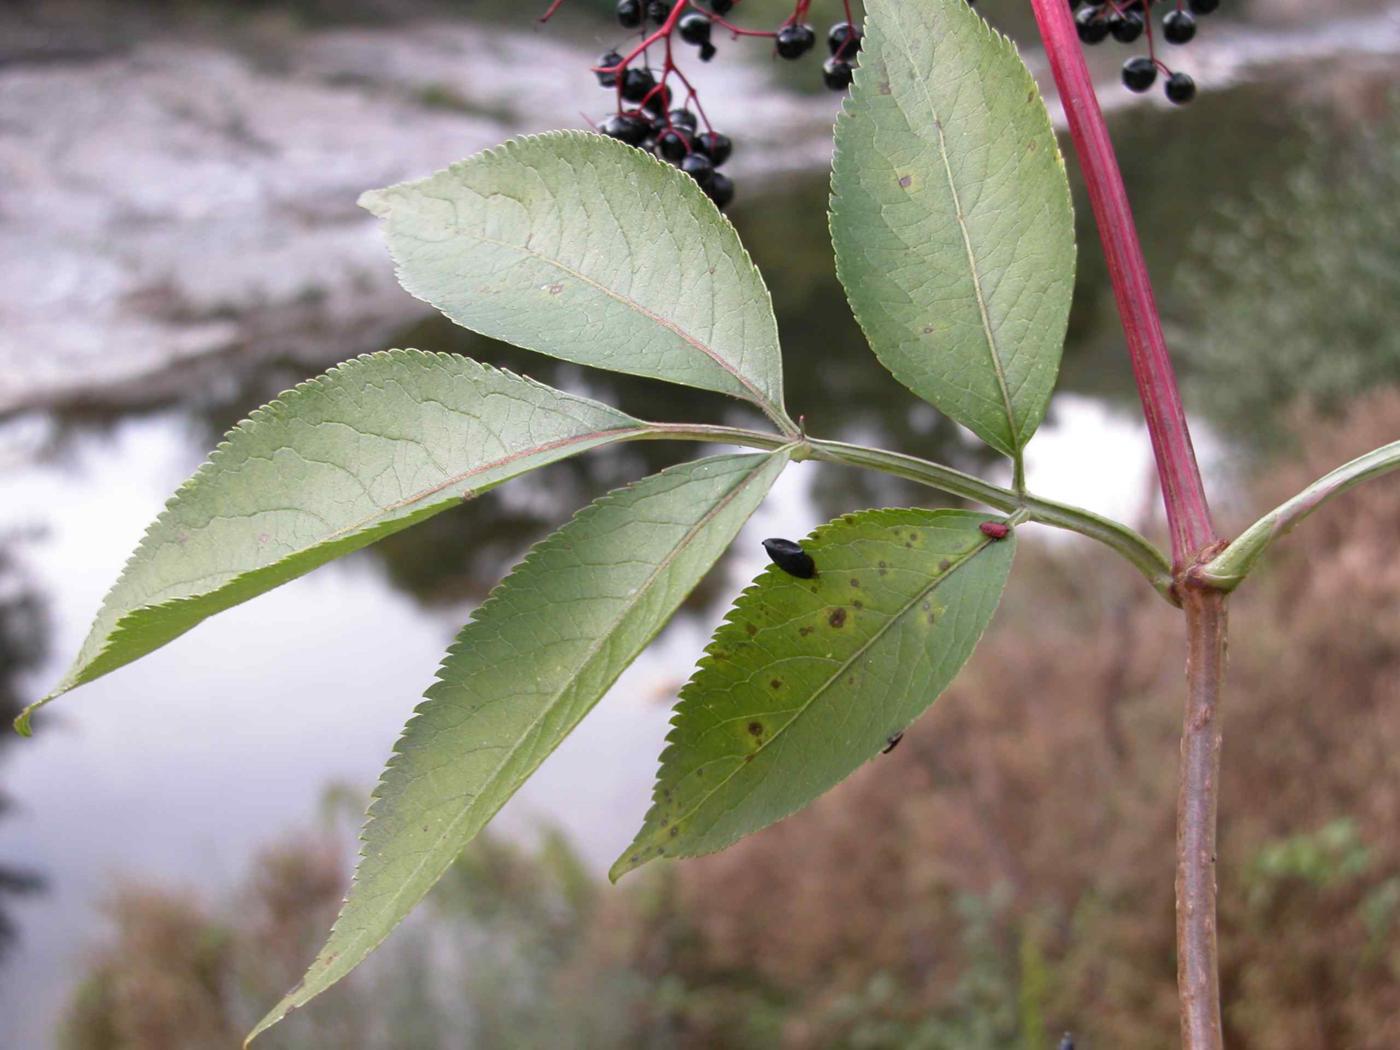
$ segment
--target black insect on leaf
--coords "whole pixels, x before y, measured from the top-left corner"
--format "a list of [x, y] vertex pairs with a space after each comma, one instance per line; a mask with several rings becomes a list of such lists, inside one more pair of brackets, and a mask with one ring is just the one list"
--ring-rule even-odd
[[771, 559], [779, 568], [793, 576], [809, 580], [817, 574], [814, 560], [795, 541], [779, 538], [770, 538], [762, 541], [763, 546]]
[[894, 750], [902, 740], [904, 736], [904, 731], [897, 731], [889, 736], [886, 742], [886, 746], [881, 749], [881, 754], [888, 754]]

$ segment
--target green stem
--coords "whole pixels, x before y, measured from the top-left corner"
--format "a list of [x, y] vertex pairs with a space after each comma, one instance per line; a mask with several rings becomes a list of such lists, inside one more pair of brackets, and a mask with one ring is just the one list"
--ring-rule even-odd
[[[805, 444], [812, 459], [884, 472], [1009, 513], [1024, 509], [1030, 520], [1078, 533], [1104, 544], [1125, 558], [1170, 602], [1177, 604], [1170, 563], [1164, 554], [1141, 535], [1126, 526], [1083, 509], [997, 486], [955, 469], [909, 455], [847, 443], [808, 438]], [[677, 424], [649, 424], [649, 430], [638, 435], [639, 440], [675, 439], [725, 443], [771, 450], [793, 443], [784, 435], [724, 426]]]
[[1400, 440], [1365, 454], [1332, 471], [1292, 498], [1259, 519], [1212, 560], [1197, 571], [1196, 576], [1203, 583], [1221, 590], [1231, 591], [1243, 580], [1273, 542], [1284, 535], [1325, 502], [1367, 480], [1400, 468]]

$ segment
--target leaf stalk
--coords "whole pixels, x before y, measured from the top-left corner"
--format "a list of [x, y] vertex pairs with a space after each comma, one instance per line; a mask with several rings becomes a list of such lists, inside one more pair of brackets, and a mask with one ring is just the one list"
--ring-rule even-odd
[[[884, 472], [1008, 513], [1024, 509], [1029, 520], [1075, 532], [1104, 544], [1132, 564], [1164, 598], [1174, 604], [1179, 604], [1169, 561], [1155, 545], [1127, 526], [1083, 509], [998, 486], [956, 469], [902, 453], [846, 443], [807, 437], [801, 455], [794, 453], [794, 460], [806, 458]], [[792, 444], [785, 435], [726, 426], [652, 423], [635, 437], [641, 440], [688, 440], [725, 443], [770, 450]]]
[[1197, 570], [1194, 574], [1202, 583], [1229, 592], [1239, 585], [1271, 545], [1330, 499], [1366, 481], [1400, 468], [1400, 441], [1395, 441], [1356, 458], [1328, 473], [1284, 503], [1265, 514], [1225, 548], [1221, 553]]

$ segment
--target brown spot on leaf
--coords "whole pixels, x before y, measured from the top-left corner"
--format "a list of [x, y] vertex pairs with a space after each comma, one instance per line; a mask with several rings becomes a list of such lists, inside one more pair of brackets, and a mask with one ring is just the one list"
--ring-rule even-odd
[[939, 561], [938, 568], [940, 572], [947, 572], [951, 567], [951, 562], [946, 558]]
[[898, 183], [902, 188], [909, 188], [912, 183], [912, 177], [908, 175], [905, 175], [899, 178]]
[[783, 684], [782, 680], [779, 678], [775, 678], [770, 681], [770, 687], [775, 690], [780, 689]]
[[805, 637], [811, 634], [814, 629], [810, 626], [804, 626], [799, 629], [799, 636]]
[[858, 599], [852, 602], [852, 606], [858, 610], [863, 608], [863, 602]]
[[850, 586], [854, 588], [860, 588], [860, 580], [853, 576], [850, 580]]
[[757, 626], [751, 622], [744, 625], [746, 633], [751, 637], [757, 634], [758, 630]]
[[828, 621], [831, 627], [839, 629], [846, 623], [847, 614], [844, 607], [838, 607], [829, 614]]
[[892, 85], [887, 81], [881, 81], [879, 88], [879, 93], [883, 95], [892, 95]]
[[552, 295], [557, 295], [563, 292], [564, 286], [562, 283], [556, 282], [547, 286], [547, 291]]
[[764, 732], [764, 728], [761, 722], [753, 721], [747, 725], [748, 732], [755, 737], [761, 736]]

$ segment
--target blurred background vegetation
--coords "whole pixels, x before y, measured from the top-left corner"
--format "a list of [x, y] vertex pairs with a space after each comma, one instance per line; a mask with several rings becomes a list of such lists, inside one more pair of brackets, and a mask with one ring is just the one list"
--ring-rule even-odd
[[[808, 811], [718, 856], [650, 871], [608, 888], [588, 842], [561, 829], [574, 812], [563, 798], [542, 831], [501, 826], [466, 852], [426, 905], [359, 974], [267, 1037], [269, 1048], [740, 1047], [1039, 1050], [1073, 1029], [1080, 1049], [1175, 1046], [1171, 851], [1181, 676], [1177, 619], [1098, 551], [1031, 539], [994, 627], [965, 675], [900, 744]], [[1242, 75], [1213, 84], [1184, 112], [1149, 106], [1117, 110], [1112, 127], [1215, 487], [1241, 486], [1218, 512], [1229, 531], [1345, 459], [1400, 434], [1400, 112], [1394, 61], [1311, 61], [1288, 46]], [[1351, 495], [1299, 531], [1234, 603], [1222, 813], [1221, 917], [1228, 1041], [1239, 1050], [1392, 1050], [1400, 1037], [1400, 489], [1386, 481]], [[103, 747], [120, 770], [150, 772], [150, 754], [97, 735], [81, 696], [43, 761], [0, 739], [0, 909], [0, 1026], [16, 1025], [44, 990], [64, 1006], [46, 1044], [84, 1050], [200, 1050], [230, 1046], [299, 975], [333, 919], [353, 858], [353, 832], [374, 772], [298, 794], [268, 772], [255, 745], [227, 741], [245, 771], [262, 850], [239, 852], [233, 873], [122, 847], [92, 857], [36, 844], [54, 791], [91, 807], [116, 788], [92, 771]], [[91, 609], [70, 594], [118, 567], [62, 562], [46, 538], [74, 517], [103, 519], [90, 495], [100, 476], [136, 471], [127, 436], [156, 434], [194, 460], [252, 407], [347, 355], [394, 344], [465, 353], [654, 417], [738, 420], [743, 411], [715, 397], [545, 361], [413, 311], [390, 340], [348, 341], [310, 292], [310, 351], [251, 336], [191, 363], [172, 380], [112, 388], [97, 379], [60, 403], [27, 404], [0, 421], [0, 485], [22, 474], [44, 500], [0, 504], [0, 712], [42, 687]], [[912, 450], [979, 471], [998, 464], [877, 368], [845, 307], [832, 270], [821, 163], [786, 164], [756, 136], [733, 218], [771, 287], [785, 345], [790, 401], [821, 434]], [[141, 72], [151, 40], [228, 47], [268, 74], [302, 76], [287, 40], [385, 40], [400, 30], [468, 25], [465, 47], [495, 48], [503, 32], [530, 33], [535, 10], [501, 0], [102, 3], [11, 4], [29, 29], [0, 36], [0, 116], [17, 119], [30, 82], [59, 64], [125, 78]], [[330, 642], [317, 691], [334, 702], [350, 669], [418, 643], [436, 650], [519, 554], [588, 498], [674, 460], [676, 449], [649, 442], [553, 466], [541, 479], [496, 491], [349, 560], [374, 606], [406, 605], [425, 615], [371, 654]], [[1097, 240], [1076, 183], [1081, 254], [1061, 389], [1047, 432], [1104, 414], [1099, 442], [1117, 441], [1137, 411]], [[1390, 8], [1366, 1], [1328, 7], [1256, 0], [1213, 21], [1240, 51], [1276, 46], [1281, 26], [1319, 35], [1329, 19]], [[799, 495], [819, 519], [871, 504], [930, 503], [931, 494], [886, 478], [821, 471]], [[175, 838], [186, 786], [156, 771], [157, 790], [125, 807], [123, 834]], [[428, 124], [446, 112], [513, 120], [498, 102], [428, 78], [415, 85], [407, 120]], [[580, 60], [612, 38], [603, 0], [573, 0], [540, 40], [577, 46]], [[680, 636], [720, 614], [731, 593], [723, 565], [693, 596]], [[245, 814], [241, 787], [193, 820], [216, 841]], [[249, 652], [273, 705], [307, 698], [278, 693], [292, 656]], [[987, 0], [980, 7], [1031, 50], [1024, 4]], [[103, 704], [150, 702], [138, 679], [114, 676]], [[264, 708], [236, 687], [173, 701]], [[780, 18], [781, 0], [744, 0], [747, 24]], [[305, 236], [320, 219], [270, 208], [290, 237]], [[321, 748], [369, 712], [337, 709]], [[374, 67], [346, 88], [370, 94], [392, 78]], [[594, 757], [650, 772], [655, 752]], [[198, 852], [207, 840], [190, 831], [169, 850]], [[195, 636], [167, 658], [199, 662]], [[546, 64], [510, 74], [548, 80], [560, 72]], [[808, 89], [813, 78], [783, 68], [784, 85]], [[83, 841], [95, 828], [78, 822], [57, 837]], [[238, 249], [207, 244], [210, 266]], [[18, 163], [0, 173], [43, 180]], [[246, 322], [234, 304], [217, 319]], [[169, 219], [170, 238], [194, 236]]]

